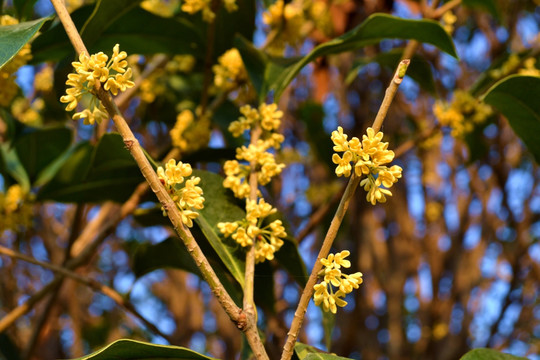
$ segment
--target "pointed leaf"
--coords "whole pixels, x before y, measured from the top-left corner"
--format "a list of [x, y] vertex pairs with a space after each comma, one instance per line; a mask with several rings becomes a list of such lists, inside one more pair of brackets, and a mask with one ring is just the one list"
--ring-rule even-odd
[[108, 200], [122, 202], [129, 198], [137, 185], [145, 180], [144, 179], [136, 163], [124, 146], [123, 140], [119, 134], [105, 134], [95, 147], [87, 143], [81, 143], [80, 148], [65, 162], [51, 181], [42, 188], [38, 195], [39, 200], [53, 200], [63, 202], [74, 202], [79, 203], [90, 202], [94, 203]]
[[267, 83], [265, 80], [265, 74], [267, 66], [267, 56], [262, 52], [253, 46], [253, 44], [242, 36], [236, 35], [234, 43], [240, 53], [251, 83], [259, 97], [259, 101], [264, 101], [267, 91]]
[[0, 144], [0, 154], [2, 158], [2, 163], [3, 167], [2, 171], [4, 171], [17, 181], [17, 182], [22, 188], [27, 193], [30, 189], [30, 181], [27, 173], [23, 166], [18, 157], [15, 149], [11, 147], [7, 144]]
[[213, 358], [208, 357], [186, 348], [175, 346], [158, 345], [134, 340], [121, 339], [110, 344], [102, 349], [91, 354], [75, 360], [109, 360], [113, 359], [132, 360], [162, 360], [166, 359], [175, 360], [212, 360]]
[[295, 353], [299, 360], [314, 360], [318, 359], [323, 360], [349, 360], [349, 358], [342, 357], [332, 354], [327, 353], [314, 347], [298, 342], [295, 345]]
[[72, 140], [72, 133], [68, 128], [62, 127], [50, 127], [52, 128], [35, 129], [20, 136], [15, 141], [14, 146], [17, 152], [19, 159], [24, 167], [32, 183], [34, 183], [39, 173], [43, 170], [68, 149]]
[[140, 0], [122, 0], [108, 1], [98, 0], [92, 13], [81, 29], [81, 36], [85, 44], [88, 46], [94, 43], [107, 28], [126, 13], [132, 9], [139, 6]]
[[479, 349], [474, 349], [466, 353], [460, 360], [523, 360], [528, 359], [524, 357], [520, 357], [504, 353], [502, 353], [492, 349], [482, 348], [477, 348]]
[[198, 185], [203, 189], [205, 200], [204, 209], [200, 210], [196, 221], [208, 241], [216, 252], [227, 268], [242, 287], [244, 286], [244, 278], [245, 262], [237, 256], [237, 248], [230, 239], [224, 241], [220, 232], [217, 226], [218, 222], [230, 222], [240, 220], [245, 217], [245, 213], [243, 209], [236, 205], [236, 201], [222, 185], [223, 179], [221, 176], [207, 171], [194, 170], [193, 175], [201, 178], [201, 183]]
[[537, 100], [540, 95], [540, 77], [514, 75], [501, 80], [491, 87], [483, 97], [483, 101], [500, 111], [508, 120], [511, 126], [516, 133], [523, 141], [535, 158], [537, 163], [540, 163], [540, 104]]
[[389, 15], [380, 13], [369, 16], [364, 22], [354, 29], [335, 39], [331, 40], [316, 47], [300, 61], [288, 68], [272, 85], [275, 90], [275, 96], [277, 100], [286, 87], [300, 71], [304, 66], [318, 57], [353, 50], [379, 41], [383, 39], [412, 39], [433, 45], [445, 52], [457, 58], [457, 54], [452, 39], [444, 30], [439, 23], [431, 20], [415, 20], [403, 19]]
[[43, 25], [45, 21], [51, 19], [49, 18], [43, 18], [27, 22], [20, 23], [15, 25], [0, 26], [0, 69], [16, 55], [22, 48], [26, 44], [27, 44]]

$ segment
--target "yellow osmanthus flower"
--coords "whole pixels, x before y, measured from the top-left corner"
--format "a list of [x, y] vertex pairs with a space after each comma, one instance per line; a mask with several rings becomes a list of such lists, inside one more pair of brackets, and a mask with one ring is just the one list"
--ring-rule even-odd
[[[15, 81], [16, 77], [15, 73], [20, 67], [24, 65], [32, 58], [30, 44], [25, 44], [19, 52], [8, 62], [0, 70], [0, 106], [7, 107], [18, 93], [18, 86]], [[0, 15], [0, 26], [7, 26], [19, 24], [18, 20], [8, 15]]]
[[69, 13], [71, 13], [79, 8], [85, 4], [85, 0], [65, 0], [66, 7]]
[[457, 19], [457, 18], [452, 11], [447, 11], [442, 15], [441, 20], [441, 22], [445, 31], [449, 34], [452, 34], [454, 30], [454, 24], [456, 23]]
[[471, 132], [476, 124], [482, 123], [492, 114], [492, 110], [490, 106], [481, 102], [476, 99], [469, 93], [465, 91], [458, 90], [454, 92], [453, 98], [450, 104], [439, 101], [436, 102], [433, 108], [434, 113], [441, 125], [450, 127], [452, 136], [457, 137], [461, 137]]
[[0, 192], [0, 234], [6, 230], [19, 230], [31, 226], [33, 215], [33, 209], [31, 203], [31, 196], [25, 193], [21, 186], [17, 184], [11, 186], [7, 189], [6, 193]]
[[35, 76], [34, 81], [34, 90], [42, 92], [50, 92], [53, 87], [53, 79], [54, 74], [53, 67], [47, 65], [40, 70]]
[[[250, 163], [254, 161], [257, 174], [257, 180], [260, 185], [265, 185], [269, 183], [273, 177], [279, 175], [285, 166], [284, 164], [277, 163], [274, 154], [268, 151], [271, 148], [279, 149], [284, 139], [283, 135], [276, 132], [279, 128], [281, 124], [282, 112], [278, 110], [276, 104], [261, 104], [257, 110], [248, 105], [241, 107], [240, 112], [244, 115], [237, 120], [232, 122], [229, 127], [229, 131], [236, 137], [240, 136], [247, 130], [260, 126], [263, 130], [259, 140], [254, 144], [238, 148], [236, 158], [238, 159], [225, 162], [224, 167], [226, 178], [223, 183], [224, 187], [229, 188], [233, 191], [236, 197], [241, 198], [249, 197], [250, 188], [248, 182], [248, 176], [251, 170]], [[241, 163], [236, 160], [245, 161], [245, 163]]]
[[39, 112], [43, 109], [44, 105], [43, 99], [39, 98], [35, 99], [31, 104], [28, 99], [24, 97], [17, 97], [13, 102], [11, 106], [12, 111], [12, 115], [18, 120], [25, 124], [33, 126], [37, 126], [41, 125], [42, 121], [41, 116]]
[[[157, 170], [158, 177], [168, 192], [180, 211], [182, 220], [185, 225], [189, 227], [193, 227], [193, 220], [198, 217], [199, 213], [193, 210], [200, 210], [204, 208], [204, 204], [203, 190], [198, 185], [201, 179], [192, 175], [192, 169], [190, 164], [180, 162], [176, 163], [175, 159], [170, 159], [166, 164], [165, 169], [160, 166]], [[177, 186], [184, 183], [184, 187], [181, 188]], [[191, 176], [189, 180], [184, 180], [189, 176]]]
[[[196, 122], [195, 117], [191, 110], [184, 110], [178, 114], [175, 126], [171, 129], [170, 134], [173, 146], [178, 147], [183, 153], [188, 152], [193, 152], [207, 145], [210, 138], [210, 120], [212, 114], [208, 113], [204, 116], [199, 116]], [[200, 113], [199, 109], [197, 109], [197, 113]]]
[[360, 186], [364, 187], [367, 193], [366, 199], [374, 206], [377, 202], [386, 203], [386, 196], [390, 196], [393, 194], [388, 189], [401, 178], [402, 168], [396, 165], [389, 168], [386, 165], [394, 159], [394, 152], [388, 149], [388, 143], [382, 141], [383, 135], [382, 131], [377, 133], [371, 128], [367, 128], [367, 134], [363, 135], [362, 141], [355, 137], [347, 141], [348, 135], [344, 134], [341, 126], [337, 130], [332, 132], [331, 138], [334, 144], [333, 150], [344, 154], [340, 157], [336, 152], [331, 159], [337, 166], [335, 171], [336, 175], [341, 176], [349, 177], [354, 168], [355, 175], [360, 176], [366, 175], [366, 178], [360, 182]]
[[159, 16], [166, 17], [172, 17], [175, 13], [179, 6], [180, 2], [179, 0], [145, 0], [141, 2], [140, 6], [144, 9], [150, 12]]
[[187, 54], [185, 55], [175, 55], [166, 65], [166, 70], [170, 73], [180, 72], [184, 73], [188, 73], [193, 70], [196, 63], [196, 58], [192, 55]]
[[267, 260], [273, 260], [275, 252], [279, 250], [283, 244], [283, 240], [287, 235], [285, 229], [281, 220], [276, 220], [264, 225], [264, 219], [278, 211], [261, 198], [258, 202], [251, 200], [247, 200], [246, 205], [246, 218], [240, 221], [232, 222], [224, 222], [218, 223], [218, 227], [225, 237], [231, 237], [239, 244], [243, 247], [255, 246], [255, 259], [257, 263]]
[[239, 52], [236, 48], [232, 48], [218, 58], [218, 63], [213, 66], [214, 78], [214, 85], [217, 90], [222, 91], [234, 92], [237, 102], [248, 102], [253, 97], [254, 91], [249, 81], [247, 71], [245, 67], [241, 56]]
[[84, 119], [84, 124], [93, 124], [109, 117], [100, 100], [95, 97], [93, 93], [95, 84], [99, 82], [106, 90], [110, 91], [113, 95], [117, 95], [119, 91], [123, 91], [134, 86], [133, 80], [131, 82], [132, 70], [128, 65], [126, 52], [120, 52], [118, 43], [113, 47], [113, 53], [110, 59], [107, 55], [102, 52], [89, 56], [83, 53], [80, 54], [78, 62], [71, 62], [76, 72], [69, 74], [65, 85], [71, 86], [66, 91], [66, 95], [61, 97], [60, 102], [67, 103], [66, 110], [69, 111], [74, 110], [84, 95], [88, 94], [91, 98], [88, 108], [74, 114], [73, 119]]
[[325, 267], [317, 274], [324, 279], [318, 284], [314, 285], [314, 301], [317, 306], [322, 306], [324, 311], [329, 311], [335, 314], [337, 311], [337, 306], [342, 307], [346, 306], [347, 302], [343, 298], [349, 293], [358, 288], [363, 281], [362, 277], [362, 273], [359, 272], [349, 275], [342, 273], [341, 268], [349, 268], [351, 265], [350, 261], [345, 259], [350, 253], [348, 249], [336, 254], [329, 254], [328, 257], [320, 260], [321, 264]]
[[301, 3], [293, 2], [287, 4], [282, 0], [277, 0], [274, 4], [270, 5], [268, 9], [263, 14], [263, 22], [270, 27], [270, 34], [274, 34], [274, 38], [269, 44], [267, 51], [272, 54], [277, 55], [282, 55], [284, 49], [286, 44], [293, 46], [297, 45], [303, 40], [304, 36], [301, 30], [305, 22], [305, 19]]
[[[215, 13], [211, 10], [212, 0], [185, 0], [181, 6], [181, 10], [190, 14], [194, 14], [200, 11], [202, 12], [202, 17], [205, 22], [213, 22], [215, 18]], [[235, 0], [224, 0], [223, 4], [228, 12], [232, 12], [237, 11], [238, 7]]]
[[518, 74], [523, 75], [531, 76], [535, 76], [539, 77], [540, 75], [540, 69], [539, 69], [535, 66], [536, 62], [536, 58], [530, 57], [532, 58], [527, 58], [523, 63], [523, 68], [522, 68], [518, 70]]

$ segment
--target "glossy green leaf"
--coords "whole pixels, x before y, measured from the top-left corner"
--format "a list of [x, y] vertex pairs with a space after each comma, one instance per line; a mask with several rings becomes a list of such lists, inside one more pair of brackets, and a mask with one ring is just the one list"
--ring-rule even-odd
[[108, 200], [122, 202], [129, 198], [137, 185], [144, 180], [137, 165], [125, 147], [121, 137], [117, 134], [104, 134], [97, 146], [93, 146], [88, 143], [82, 143], [65, 162], [51, 181], [44, 186], [38, 194], [38, 199], [80, 203], [89, 202], [94, 203]]
[[194, 170], [193, 175], [201, 178], [201, 182], [199, 185], [203, 190], [205, 198], [204, 209], [199, 211], [199, 217], [195, 218], [204, 235], [229, 271], [243, 288], [244, 284], [245, 262], [236, 255], [238, 247], [234, 244], [234, 240], [228, 239], [224, 241], [220, 232], [217, 226], [218, 222], [230, 222], [240, 220], [245, 217], [245, 212], [240, 206], [236, 205], [236, 201], [226, 189], [222, 186], [223, 178], [216, 174], [206, 171]]
[[2, 171], [4, 171], [14, 179], [22, 188], [27, 193], [30, 189], [30, 181], [27, 173], [19, 159], [17, 155], [16, 150], [7, 143], [3, 144], [0, 144], [0, 154], [2, 158]]
[[13, 4], [16, 10], [19, 19], [25, 19], [31, 17], [33, 10], [34, 4], [35, 4], [37, 0], [13, 0]]
[[234, 42], [235, 46], [240, 53], [251, 83], [259, 97], [259, 101], [264, 101], [264, 96], [266, 96], [268, 83], [265, 78], [268, 60], [265, 54], [253, 46], [253, 44], [245, 38], [237, 35]]
[[492, 14], [496, 19], [500, 18], [499, 10], [498, 10], [496, 2], [493, 0], [463, 0], [463, 5], [467, 7], [474, 8], [479, 8]]
[[50, 127], [52, 128], [34, 129], [16, 138], [14, 145], [21, 163], [24, 167], [29, 177], [30, 182], [34, 183], [40, 172], [41, 172], [68, 149], [72, 140], [72, 134], [70, 130], [64, 127]]
[[479, 349], [474, 349], [466, 353], [460, 360], [525, 360], [528, 359], [524, 357], [520, 357], [504, 353], [502, 353], [492, 349], [482, 348], [477, 348]]
[[139, 341], [124, 339], [115, 341], [102, 349], [88, 355], [75, 360], [109, 360], [113, 359], [132, 360], [162, 360], [166, 359], [173, 360], [209, 360], [214, 359], [183, 347], [158, 345]]
[[512, 128], [525, 144], [534, 156], [537, 163], [540, 163], [540, 103], [537, 98], [540, 96], [540, 78], [531, 76], [514, 75], [501, 80], [491, 87], [483, 97], [483, 101], [500, 111], [508, 120]]
[[333, 329], [335, 325], [336, 315], [331, 312], [325, 311], [324, 311], [322, 307], [319, 307], [320, 310], [322, 314], [322, 325], [324, 332], [324, 342], [327, 349], [331, 350]]
[[349, 358], [341, 357], [334, 354], [330, 354], [311, 346], [298, 342], [295, 345], [295, 354], [299, 360], [314, 360], [318, 359], [323, 360], [349, 360]]
[[[132, 259], [132, 269], [136, 277], [140, 277], [148, 273], [158, 269], [171, 268], [181, 269], [202, 277], [201, 273], [189, 253], [187, 249], [180, 239], [176, 237], [170, 237], [165, 240], [157, 244], [145, 243], [140, 244], [136, 249]], [[162, 217], [168, 220], [168, 217]]]
[[[112, 49], [116, 43], [120, 44], [120, 50], [125, 51], [129, 54], [143, 54], [147, 55], [159, 53], [174, 54], [192, 54], [202, 58], [203, 50], [203, 42], [200, 34], [196, 27], [189, 21], [185, 19], [176, 19], [160, 17], [144, 10], [139, 7], [135, 7], [119, 16], [111, 23], [107, 22], [107, 28], [103, 29], [99, 37], [93, 43], [88, 46], [89, 52], [94, 53], [101, 51], [107, 54], [112, 53]], [[61, 24], [57, 24], [40, 36], [33, 42], [32, 51], [35, 62], [52, 61], [57, 61], [73, 54], [73, 49]], [[72, 14], [73, 21], [79, 29], [88, 21], [88, 27], [93, 27], [94, 22], [89, 20], [93, 13], [93, 7], [86, 6], [79, 9]], [[94, 21], [99, 24], [106, 20]]]
[[27, 44], [49, 18], [43, 18], [35, 20], [21, 23], [14, 25], [0, 26], [0, 69], [16, 55], [22, 48], [26, 44]]
[[105, 0], [98, 0], [92, 13], [81, 29], [81, 36], [86, 46], [88, 46], [94, 43], [108, 27], [125, 14], [134, 8], [139, 6], [140, 0], [117, 0], [113, 1]]
[[[424, 90], [433, 95], [436, 93], [434, 80], [430, 64], [422, 57], [418, 55], [414, 55], [407, 69], [406, 76], [408, 76], [420, 85]], [[358, 59], [354, 64], [346, 79], [346, 83], [349, 84], [357, 77], [359, 71], [365, 66], [372, 62], [375, 62], [385, 67], [389, 70], [394, 72], [402, 56], [402, 49], [394, 49], [388, 52], [381, 53], [372, 58], [368, 58]]]
[[436, 46], [441, 50], [457, 58], [457, 54], [452, 39], [444, 30], [439, 23], [431, 20], [416, 20], [404, 19], [385, 14], [376, 13], [367, 18], [364, 22], [354, 29], [339, 37], [322, 44], [316, 47], [300, 61], [286, 69], [279, 78], [275, 79], [271, 87], [275, 90], [275, 97], [278, 98], [289, 84], [305, 65], [321, 56], [339, 53], [356, 49], [386, 39], [401, 39], [414, 40]]

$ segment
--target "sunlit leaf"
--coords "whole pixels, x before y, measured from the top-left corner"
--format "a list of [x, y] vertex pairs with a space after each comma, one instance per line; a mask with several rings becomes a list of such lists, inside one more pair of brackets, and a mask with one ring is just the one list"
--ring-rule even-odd
[[35, 20], [21, 23], [14, 25], [0, 26], [0, 69], [16, 55], [22, 48], [26, 44], [27, 44], [43, 25], [45, 21], [49, 20], [51, 18], [42, 18]]
[[166, 359], [175, 360], [209, 360], [214, 359], [183, 347], [159, 345], [133, 340], [122, 339], [118, 340], [99, 350], [89, 355], [76, 359], [77, 360], [109, 360], [113, 359], [132, 360], [162, 360]]
[[460, 360], [525, 360], [528, 359], [524, 357], [520, 357], [500, 352], [492, 349], [482, 348], [477, 348], [479, 349], [474, 349], [466, 353]]

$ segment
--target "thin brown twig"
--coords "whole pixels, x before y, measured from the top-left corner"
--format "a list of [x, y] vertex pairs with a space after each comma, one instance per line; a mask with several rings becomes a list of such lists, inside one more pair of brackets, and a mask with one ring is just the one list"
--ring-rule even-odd
[[[0, 245], [0, 253], [15, 259], [19, 259], [52, 271], [63, 276], [70, 278], [87, 286], [94, 290], [102, 293], [110, 298], [122, 307], [131, 313], [145, 324], [146, 327], [156, 334], [166, 339], [171, 342], [168, 336], [162, 333], [155, 325], [151, 323], [142, 316], [129, 301], [125, 300], [118, 292], [110, 287], [100, 283], [93, 279], [82, 276], [66, 268], [38, 260], [34, 258], [12, 250]], [[60, 281], [63, 278], [59, 278]], [[52, 283], [55, 283], [54, 279]]]
[[[318, 278], [318, 274], [322, 267], [320, 260], [327, 257], [349, 205], [360, 182], [361, 178], [357, 176], [353, 172], [342, 197], [340, 203], [328, 230], [306, 285], [303, 291], [291, 325], [281, 358], [281, 360], [290, 360], [294, 350], [294, 346], [304, 319], [307, 308], [313, 294], [313, 287], [316, 283]], [[372, 127], [375, 132], [379, 131], [388, 111], [389, 107], [406, 72], [409, 63], [409, 59], [404, 59], [399, 64], [391, 82], [385, 93], [383, 100]]]
[[[188, 228], [183, 224], [179, 209], [172, 200], [147, 159], [138, 141], [127, 124], [125, 119], [112, 99], [111, 95], [101, 87], [100, 82], [95, 82], [95, 93], [113, 120], [116, 127], [123, 139], [125, 145], [137, 163], [143, 175], [165, 210], [176, 232], [182, 240], [220, 304], [232, 321], [237, 325], [241, 319], [243, 312], [234, 302], [220, 281]], [[73, 22], [66, 10], [63, 0], [51, 0], [64, 27], [70, 38], [75, 49], [79, 53], [88, 53]], [[247, 327], [245, 333], [250, 342], [259, 343], [263, 347], [256, 328]]]

